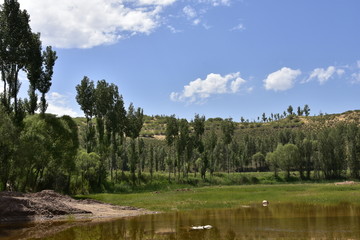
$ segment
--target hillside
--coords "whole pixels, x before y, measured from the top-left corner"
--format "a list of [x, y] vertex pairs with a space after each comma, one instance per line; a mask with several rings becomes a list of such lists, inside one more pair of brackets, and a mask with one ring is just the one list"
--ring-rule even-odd
[[[327, 114], [315, 116], [302, 116], [292, 115], [282, 119], [274, 121], [260, 122], [247, 122], [249, 121], [240, 122], [234, 121], [236, 128], [235, 133], [239, 135], [248, 133], [249, 134], [255, 134], [283, 129], [295, 129], [310, 130], [333, 126], [338, 123], [342, 122], [347, 123], [355, 122], [360, 123], [360, 110], [351, 110], [343, 113], [331, 114]], [[162, 115], [162, 116], [157, 115], [155, 116], [144, 116], [144, 124], [140, 134], [143, 138], [151, 138], [161, 140], [165, 140], [166, 122], [166, 116]], [[225, 119], [219, 118], [208, 118], [205, 123], [205, 130], [208, 131], [213, 127], [220, 131], [222, 122]], [[86, 119], [82, 117], [73, 118], [79, 127], [79, 134], [83, 135], [86, 125]]]
[[[355, 122], [360, 123], [360, 110], [353, 110], [342, 113], [334, 114], [327, 114], [316, 116], [300, 116], [292, 115], [279, 120], [266, 122], [235, 122], [236, 129], [234, 133], [239, 134], [247, 133], [250, 134], [257, 134], [262, 132], [275, 131], [279, 129], [296, 129], [309, 130], [332, 126], [338, 123], [344, 122], [345, 123]], [[166, 123], [166, 116], [146, 116], [145, 118], [144, 125], [141, 132], [141, 136], [149, 138], [161, 139], [165, 139]], [[205, 124], [205, 128], [207, 131], [214, 127], [220, 131], [220, 127], [223, 119], [219, 118], [211, 118], [206, 120]]]

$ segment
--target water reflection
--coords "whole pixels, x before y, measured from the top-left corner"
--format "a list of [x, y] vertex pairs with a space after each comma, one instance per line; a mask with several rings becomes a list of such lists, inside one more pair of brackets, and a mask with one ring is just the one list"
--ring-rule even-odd
[[[257, 206], [246, 207], [246, 206], [237, 209], [207, 210], [201, 210], [189, 212], [178, 212], [174, 213], [142, 216], [128, 219], [121, 219], [109, 222], [97, 223], [82, 223], [77, 226], [69, 226], [55, 233], [48, 233], [52, 235], [42, 239], [75, 239], [82, 240], [105, 239], [109, 240], [114, 239], [188, 239], [270, 239], [288, 238], [305, 239], [311, 238], [322, 239], [360, 239], [360, 207], [348, 204], [343, 204], [336, 206], [325, 206], [300, 204], [272, 205], [267, 207]], [[210, 225], [214, 227], [207, 230], [192, 230], [190, 226], [203, 226]], [[9, 236], [5, 239], [17, 239], [25, 237], [23, 234], [21, 237]]]

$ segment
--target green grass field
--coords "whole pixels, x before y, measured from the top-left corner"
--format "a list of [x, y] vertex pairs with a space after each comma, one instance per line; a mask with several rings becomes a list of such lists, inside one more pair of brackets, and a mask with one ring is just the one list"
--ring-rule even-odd
[[152, 192], [112, 194], [96, 194], [92, 195], [78, 196], [80, 198], [90, 198], [117, 205], [138, 207], [156, 211], [179, 211], [199, 209], [220, 208], [235, 208], [243, 205], [260, 204], [265, 199], [272, 203], [298, 203], [321, 204], [336, 204], [346, 202], [356, 204], [360, 204], [360, 184], [350, 185], [336, 185], [332, 183], [324, 183], [322, 184], [290, 184], [258, 185], [226, 186], [203, 187], [186, 189], [181, 189]]

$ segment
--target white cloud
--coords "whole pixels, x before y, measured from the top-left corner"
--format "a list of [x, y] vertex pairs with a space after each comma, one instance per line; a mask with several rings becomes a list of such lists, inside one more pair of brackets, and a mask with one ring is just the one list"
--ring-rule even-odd
[[200, 18], [197, 18], [198, 16], [197, 12], [194, 8], [189, 5], [188, 5], [183, 8], [183, 12], [188, 20], [191, 20], [193, 25], [197, 25], [201, 22]]
[[338, 76], [342, 76], [345, 72], [345, 70], [343, 69], [337, 69], [336, 72]]
[[360, 60], [358, 60], [357, 63], [357, 68], [359, 68], [360, 70]]
[[179, 33], [183, 31], [181, 30], [179, 30], [174, 27], [170, 25], [167, 25], [167, 28], [173, 33]]
[[360, 83], [360, 72], [356, 73], [353, 73], [351, 76], [352, 83]]
[[249, 93], [252, 93], [254, 89], [254, 87], [250, 87], [245, 90]]
[[232, 31], [244, 31], [246, 29], [244, 25], [244, 24], [241, 23], [231, 29], [229, 30]]
[[197, 17], [197, 14], [195, 9], [188, 5], [183, 8], [183, 12], [186, 16], [187, 18], [191, 19]]
[[200, 19], [195, 19], [193, 22], [194, 25], [198, 25], [201, 21]]
[[214, 6], [230, 6], [231, 2], [231, 0], [198, 0], [199, 3], [206, 3], [210, 4]]
[[289, 68], [285, 67], [283, 67], [283, 68], [279, 70], [268, 75], [266, 79], [264, 81], [264, 87], [267, 89], [265, 90], [283, 91], [287, 90], [293, 87], [295, 81], [297, 77], [301, 74], [301, 70], [293, 70]]
[[69, 97], [56, 92], [49, 92], [51, 93], [47, 94], [48, 107], [46, 112], [49, 113], [55, 114], [59, 116], [68, 115], [72, 117], [84, 116], [80, 113], [71, 108], [68, 101]]
[[340, 75], [344, 73], [341, 69], [339, 69], [337, 70], [334, 66], [330, 66], [326, 69], [322, 68], [318, 68], [314, 69], [307, 80], [307, 82], [313, 79], [317, 79], [318, 80], [320, 84], [324, 84], [327, 81], [336, 73]]
[[164, 5], [164, 6], [173, 4], [176, 0], [138, 0], [139, 5]]
[[240, 74], [235, 80], [231, 82], [231, 91], [234, 93], [238, 92], [240, 88], [240, 86], [244, 84], [246, 81], [244, 79], [240, 78]]
[[235, 93], [239, 91], [241, 85], [245, 83], [246, 81], [240, 77], [240, 73], [238, 71], [237, 73], [233, 73], [222, 76], [220, 74], [216, 74], [212, 73], [207, 75], [207, 76], [204, 80], [199, 78], [193, 81], [186, 85], [181, 93], [173, 92], [170, 95], [170, 99], [173, 101], [178, 101], [194, 103], [193, 102], [203, 101], [211, 96], [211, 95], [218, 94]]
[[126, 0], [66, 0], [58, 1], [38, 0], [34, 1], [24, 0], [19, 0], [22, 9], [27, 9], [31, 17], [30, 24], [34, 32], [41, 32], [44, 44], [62, 48], [89, 48], [100, 45], [114, 43], [123, 38], [139, 33], [146, 34], [150, 33], [161, 24], [161, 14], [165, 6], [172, 4], [177, 0], [136, 0], [132, 1]]

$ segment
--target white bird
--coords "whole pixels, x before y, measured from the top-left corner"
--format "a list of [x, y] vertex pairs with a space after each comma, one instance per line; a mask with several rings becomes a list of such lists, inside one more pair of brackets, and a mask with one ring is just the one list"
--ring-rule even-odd
[[196, 230], [210, 229], [213, 227], [210, 225], [206, 225], [204, 226], [192, 226], [191, 229]]

